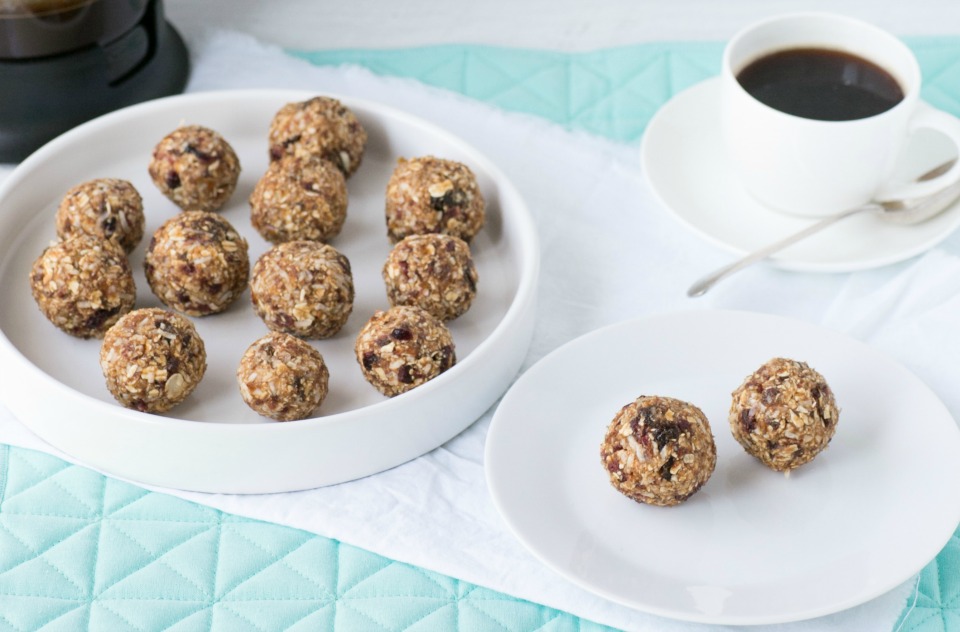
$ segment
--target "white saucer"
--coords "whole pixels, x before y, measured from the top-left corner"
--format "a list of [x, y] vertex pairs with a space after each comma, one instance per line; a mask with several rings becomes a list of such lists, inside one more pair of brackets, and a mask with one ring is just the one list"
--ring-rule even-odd
[[[740, 254], [752, 251], [807, 226], [813, 220], [789, 216], [764, 207], [740, 186], [725, 157], [720, 128], [719, 105], [720, 83], [718, 78], [712, 78], [679, 93], [659, 110], [648, 126], [641, 145], [642, 168], [649, 186], [667, 209], [683, 224], [709, 241], [727, 250]], [[845, 272], [883, 266], [904, 260], [932, 248], [960, 226], [960, 205], [955, 205], [941, 215], [922, 224], [911, 226], [893, 225], [868, 214], [850, 218], [783, 251], [769, 260], [784, 269], [825, 272]], [[950, 150], [938, 136], [917, 134], [906, 151], [898, 172], [902, 174], [919, 174], [950, 157]]]

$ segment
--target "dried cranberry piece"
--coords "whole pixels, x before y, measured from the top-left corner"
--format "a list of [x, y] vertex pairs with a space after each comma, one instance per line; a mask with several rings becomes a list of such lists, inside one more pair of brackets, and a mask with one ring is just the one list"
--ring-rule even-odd
[[659, 470], [659, 474], [662, 479], [666, 481], [672, 481], [672, 474], [671, 469], [675, 462], [675, 458], [671, 455], [664, 464]]
[[476, 292], [477, 289], [473, 274], [472, 275], [473, 270], [472, 270], [471, 266], [464, 266], [463, 275], [471, 291], [472, 292]]
[[120, 307], [116, 307], [109, 309], [98, 309], [85, 320], [84, 324], [84, 328], [92, 330], [97, 330], [110, 318], [119, 312]]
[[322, 153], [321, 157], [331, 163], [340, 171], [345, 174], [349, 171], [344, 163], [343, 157], [339, 151], [335, 149], [330, 150]]
[[446, 345], [440, 349], [440, 359], [439, 363], [441, 372], [445, 371], [453, 366], [455, 362], [455, 354], [454, 349], [451, 345]]
[[686, 422], [686, 428], [681, 428], [680, 422], [672, 422], [664, 419], [665, 411], [659, 406], [649, 406], [638, 409], [636, 416], [630, 422], [632, 432], [635, 436], [639, 435], [642, 443], [645, 435], [649, 435], [659, 448], [678, 438], [683, 430], [688, 430], [690, 425]]
[[117, 223], [116, 218], [111, 216], [106, 218], [101, 225], [103, 229], [106, 236], [110, 236], [116, 231]]
[[188, 143], [185, 148], [185, 152], [194, 156], [204, 164], [210, 164], [216, 160], [216, 156], [201, 150], [192, 144]]
[[403, 327], [397, 327], [392, 330], [390, 336], [396, 340], [401, 341], [407, 341], [412, 340], [413, 334], [409, 328]]

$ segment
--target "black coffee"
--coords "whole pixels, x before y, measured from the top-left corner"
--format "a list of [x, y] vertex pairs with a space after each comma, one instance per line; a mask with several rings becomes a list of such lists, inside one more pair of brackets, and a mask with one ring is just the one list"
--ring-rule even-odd
[[805, 118], [830, 121], [841, 121], [865, 118], [881, 113], [893, 107], [903, 99], [903, 89], [889, 73], [872, 62], [851, 54], [827, 49], [802, 48], [781, 51], [764, 56], [746, 66], [737, 76], [738, 81], [748, 93], [761, 102], [783, 112]]

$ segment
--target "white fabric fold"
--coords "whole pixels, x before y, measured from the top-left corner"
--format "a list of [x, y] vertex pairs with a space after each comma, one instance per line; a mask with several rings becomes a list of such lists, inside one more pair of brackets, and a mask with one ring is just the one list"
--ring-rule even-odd
[[[524, 368], [563, 343], [605, 324], [671, 310], [730, 308], [768, 312], [804, 319], [849, 333], [893, 355], [928, 382], [954, 412], [960, 409], [957, 323], [960, 319], [960, 259], [950, 253], [953, 241], [919, 259], [883, 269], [848, 275], [792, 274], [761, 265], [732, 278], [701, 299], [686, 299], [685, 288], [703, 273], [725, 262], [729, 257], [683, 229], [655, 200], [641, 178], [637, 148], [569, 131], [530, 116], [509, 113], [407, 80], [378, 77], [358, 67], [316, 67], [234, 32], [187, 32], [195, 65], [188, 91], [240, 88], [296, 88], [378, 100], [432, 120], [475, 145], [501, 167], [523, 193], [537, 220], [543, 250], [537, 326]], [[161, 490], [226, 511], [308, 530], [400, 560], [623, 629], [668, 631], [720, 629], [664, 619], [610, 603], [573, 585], [540, 564], [510, 535], [487, 494], [483, 468], [483, 443], [492, 413], [488, 413], [447, 445], [404, 465], [362, 480], [305, 492], [254, 496], [213, 495]], [[892, 629], [915, 586], [912, 581], [860, 607], [815, 620], [755, 629], [865, 631]], [[62, 455], [33, 435], [0, 406], [0, 441]]]

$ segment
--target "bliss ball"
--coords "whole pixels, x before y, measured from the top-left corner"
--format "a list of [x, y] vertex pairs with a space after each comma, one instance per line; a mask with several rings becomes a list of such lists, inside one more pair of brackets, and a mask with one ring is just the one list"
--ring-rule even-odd
[[340, 233], [346, 219], [348, 200], [346, 181], [340, 170], [327, 160], [286, 155], [279, 160], [271, 162], [265, 174], [258, 182], [250, 198], [252, 225], [264, 239], [274, 244], [302, 239], [326, 242]]
[[382, 394], [391, 397], [410, 390], [436, 377], [454, 365], [456, 361], [455, 348], [451, 334], [444, 324], [424, 310], [417, 307], [398, 306], [385, 311], [377, 311], [359, 332], [355, 345], [355, 354], [365, 378]]
[[193, 316], [201, 316], [222, 312], [245, 290], [249, 273], [248, 244], [222, 216], [211, 212], [189, 211], [180, 214], [165, 222], [153, 235], [145, 259], [146, 278], [152, 291], [167, 306]]
[[394, 243], [411, 234], [440, 233], [456, 236], [469, 243], [482, 227], [485, 220], [485, 203], [474, 174], [467, 166], [455, 161], [428, 156], [414, 159], [400, 159], [388, 183], [385, 208], [388, 238]]
[[143, 237], [145, 220], [141, 196], [134, 186], [126, 180], [110, 178], [102, 178], [88, 181], [71, 188], [62, 200], [56, 214], [56, 233], [63, 240], [78, 234], [85, 234], [117, 242], [126, 253], [130, 253], [139, 243]]
[[635, 501], [658, 506], [672, 506], [682, 503], [702, 488], [713, 473], [716, 463], [716, 449], [709, 422], [701, 410], [692, 404], [672, 398], [655, 396], [642, 396], [620, 409], [609, 425], [601, 446], [601, 460], [615, 489]]
[[78, 338], [101, 338], [109, 327], [135, 306], [136, 292], [133, 276], [126, 255], [117, 243], [84, 234], [79, 234], [50, 246], [35, 260], [30, 273], [31, 292], [42, 313], [59, 329]]
[[275, 115], [271, 122], [268, 135], [270, 159], [275, 161], [288, 154], [304, 157], [316, 157], [331, 161], [347, 178], [356, 172], [361, 163], [367, 140], [367, 133], [353, 112], [339, 100], [328, 97], [318, 96], [305, 101], [285, 104]]
[[346, 257], [331, 246], [318, 242], [301, 240], [278, 244], [262, 255], [254, 265], [250, 283], [251, 299], [256, 313], [271, 330], [287, 333], [303, 338], [318, 339], [329, 338], [338, 332], [346, 322], [352, 310], [355, 293], [350, 263]]
[[167, 411], [184, 400], [198, 385], [206, 371], [206, 355], [204, 345], [192, 323], [183, 316], [157, 308], [143, 308], [128, 313], [106, 332], [100, 353], [100, 364], [109, 391], [122, 406], [145, 412], [157, 413]]
[[235, 189], [240, 173], [240, 162], [231, 145], [216, 131], [197, 125], [179, 127], [160, 141], [154, 149], [148, 168], [149, 175], [160, 191], [175, 204], [185, 210], [216, 211], [225, 204]]
[[322, 403], [328, 392], [329, 371], [321, 354], [308, 343], [291, 335], [279, 332], [271, 332], [251, 345], [243, 355], [237, 373], [237, 378], [242, 398], [247, 405], [258, 414], [280, 421], [307, 419]]
[[749, 375], [733, 393], [729, 417], [730, 428], [734, 437], [746, 451], [767, 466], [777, 471], [787, 472], [812, 460], [827, 447], [835, 433], [839, 417], [839, 411], [832, 391], [823, 376], [803, 362], [782, 358], [774, 358]]
[[420, 307], [442, 321], [448, 321], [456, 318], [468, 310], [476, 294], [478, 277], [469, 246], [458, 237], [440, 234], [409, 235], [394, 246], [382, 270], [382, 275], [391, 305], [410, 305]]

